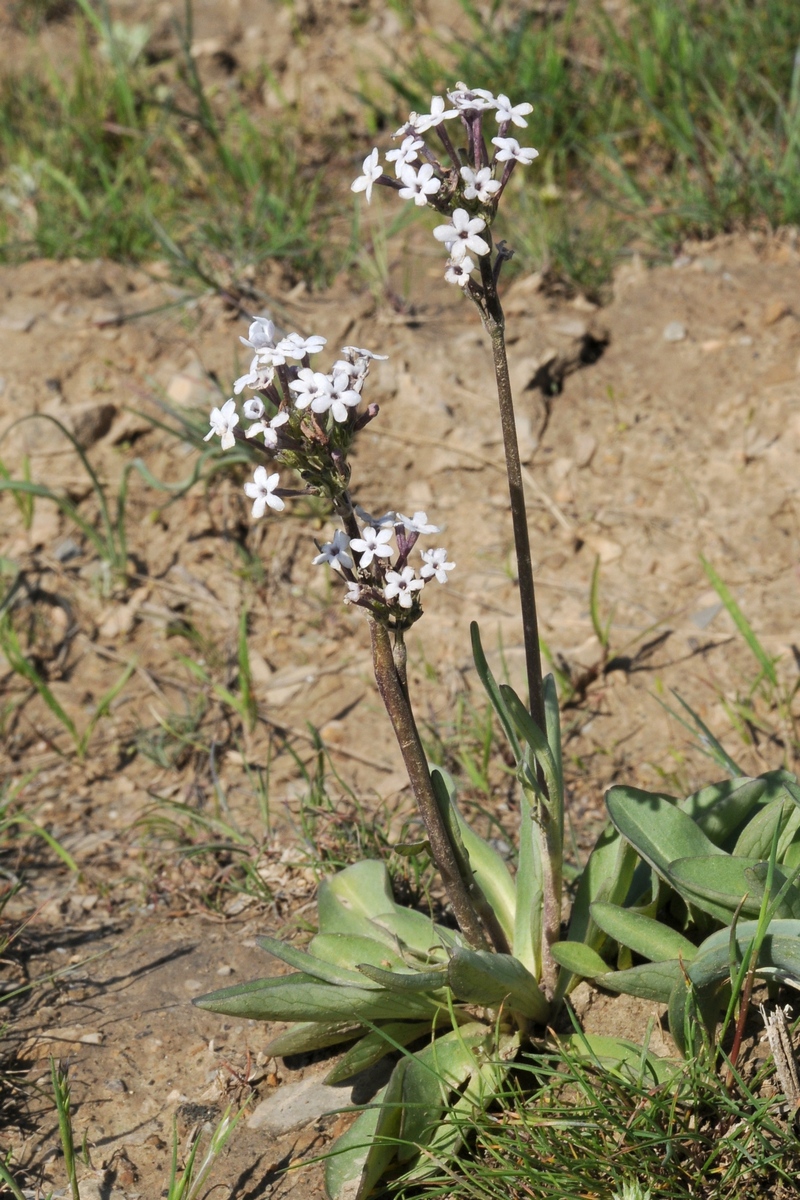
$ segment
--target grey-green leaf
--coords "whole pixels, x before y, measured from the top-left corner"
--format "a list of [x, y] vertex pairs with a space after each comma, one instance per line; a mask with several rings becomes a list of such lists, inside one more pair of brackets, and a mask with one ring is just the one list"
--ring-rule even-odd
[[551, 952], [556, 963], [574, 975], [589, 978], [605, 974], [608, 970], [608, 965], [595, 950], [584, 943], [572, 941], [562, 941], [551, 946]]
[[696, 953], [696, 947], [683, 935], [654, 919], [613, 904], [596, 903], [591, 906], [592, 916], [600, 928], [609, 936], [652, 962], [680, 958], [689, 963]]
[[395, 1159], [402, 1116], [402, 1084], [408, 1061], [404, 1058], [396, 1065], [388, 1084], [375, 1097], [371, 1105], [362, 1112], [347, 1131], [334, 1144], [326, 1163], [325, 1176], [326, 1191], [333, 1200], [365, 1200]]
[[664, 1004], [668, 1003], [671, 992], [676, 980], [684, 976], [680, 960], [667, 960], [662, 962], [645, 964], [625, 970], [612, 972], [594, 978], [595, 983], [612, 991], [623, 993]]
[[305, 1021], [333, 1022], [337, 1021], [368, 1022], [392, 1019], [411, 1019], [432, 1016], [436, 1006], [423, 996], [398, 994], [376, 989], [337, 986], [321, 983], [299, 973], [279, 978], [256, 981], [213, 992], [193, 1001], [198, 1007], [228, 1015], [260, 1020]]
[[676, 859], [715, 855], [726, 858], [725, 853], [708, 838], [688, 815], [679, 809], [669, 797], [626, 786], [616, 786], [605, 795], [608, 811], [615, 826], [641, 856], [663, 877], [669, 879], [669, 865]]
[[451, 956], [448, 973], [450, 987], [458, 998], [468, 1003], [496, 1006], [505, 1002], [510, 1009], [541, 1023], [547, 1022], [549, 1006], [534, 977], [519, 960], [509, 955], [457, 948]]
[[335, 1022], [297, 1022], [284, 1032], [271, 1039], [263, 1051], [266, 1055], [277, 1057], [282, 1057], [300, 1053], [307, 1053], [354, 1040], [365, 1032], [365, 1027], [351, 1021]]
[[264, 936], [257, 939], [260, 946], [275, 957], [309, 976], [331, 984], [346, 986], [368, 986], [360, 973], [341, 966], [332, 964], [269, 936]]
[[360, 1039], [355, 1045], [351, 1047], [327, 1075], [324, 1082], [329, 1085], [337, 1084], [346, 1080], [373, 1065], [399, 1046], [406, 1046], [430, 1032], [431, 1022], [388, 1022], [380, 1025]]

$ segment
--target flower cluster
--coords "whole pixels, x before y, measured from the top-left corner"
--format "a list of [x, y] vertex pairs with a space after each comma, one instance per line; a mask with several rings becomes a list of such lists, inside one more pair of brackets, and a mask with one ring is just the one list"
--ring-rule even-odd
[[[491, 253], [491, 244], [484, 236], [495, 215], [498, 203], [517, 163], [528, 165], [539, 155], [536, 149], [521, 146], [510, 130], [527, 126], [526, 116], [533, 111], [529, 103], [512, 104], [505, 94], [496, 96], [484, 89], [469, 89], [459, 81], [446, 99], [434, 95], [429, 114], [412, 113], [393, 136], [402, 140], [399, 147], [386, 153], [386, 162], [394, 165], [394, 178], [383, 169], [377, 147], [364, 160], [362, 173], [351, 185], [353, 192], [364, 192], [369, 203], [375, 182], [397, 190], [401, 198], [413, 200], [418, 207], [429, 205], [450, 218], [449, 222], [434, 229], [434, 236], [442, 242], [449, 255], [445, 273], [446, 280], [464, 288], [478, 289], [471, 277], [480, 258]], [[420, 135], [435, 130], [451, 162], [449, 167], [442, 164]], [[458, 119], [466, 136], [466, 148], [457, 149], [447, 123]], [[490, 112], [494, 115], [498, 133], [489, 140], [494, 148], [490, 156], [482, 124]]]
[[377, 519], [356, 506], [353, 516], [363, 521], [356, 538], [339, 529], [331, 541], [323, 544], [314, 560], [315, 565], [325, 563], [341, 573], [348, 587], [344, 602], [361, 605], [398, 628], [410, 625], [421, 613], [419, 593], [432, 578], [444, 584], [456, 563], [447, 561], [447, 551], [443, 548], [421, 550], [422, 564], [418, 573], [407, 561], [420, 536], [439, 533], [439, 527], [429, 523], [426, 512], [418, 511], [411, 517], [390, 511]]
[[440, 532], [423, 511], [408, 517], [391, 511], [376, 519], [354, 504], [350, 498], [347, 453], [355, 433], [379, 413], [376, 404], [359, 411], [362, 390], [372, 361], [387, 358], [356, 346], [346, 346], [328, 374], [311, 368], [310, 358], [322, 350], [327, 340], [319, 335], [304, 337], [295, 332], [279, 339], [271, 320], [255, 316], [242, 343], [254, 352], [249, 372], [235, 382], [235, 395], [247, 388], [256, 393], [243, 401], [242, 416], [251, 423], [242, 431], [234, 397], [210, 412], [210, 429], [204, 440], [220, 437], [222, 450], [232, 449], [238, 440], [247, 440], [266, 456], [294, 469], [306, 485], [303, 490], [281, 488], [279, 472], [259, 464], [244, 488], [255, 518], [263, 517], [268, 509], [283, 511], [286, 497], [311, 494], [325, 495], [332, 503], [345, 528], [336, 531], [332, 541], [320, 546], [314, 564], [326, 563], [339, 572], [347, 584], [346, 603], [360, 604], [390, 628], [405, 628], [422, 614], [418, 595], [428, 581], [447, 582], [447, 572], [454, 568], [444, 548], [425, 549], [418, 572], [407, 561], [419, 537]]

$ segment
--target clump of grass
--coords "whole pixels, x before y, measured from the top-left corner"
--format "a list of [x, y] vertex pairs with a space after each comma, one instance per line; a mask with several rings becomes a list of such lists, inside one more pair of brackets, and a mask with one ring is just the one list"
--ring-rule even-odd
[[295, 134], [286, 118], [269, 122], [263, 114], [252, 115], [260, 80], [239, 79], [239, 86], [214, 93], [203, 84], [191, 52], [191, 9], [187, 6], [179, 55], [170, 63], [148, 61], [148, 28], [112, 23], [105, 7], [98, 14], [88, 0], [79, 0], [80, 51], [75, 67], [65, 77], [51, 61], [0, 79], [0, 259], [11, 262], [28, 256], [110, 258], [137, 261], [176, 250], [176, 266], [230, 281], [248, 264], [256, 268], [268, 258], [286, 261], [297, 276], [317, 277], [322, 269], [319, 244], [309, 233], [309, 219], [315, 200], [315, 178], [297, 164]]
[[730, 1088], [699, 1059], [690, 1060], [666, 1082], [657, 1082], [643, 1065], [610, 1067], [580, 1048], [579, 1039], [571, 1039], [556, 1050], [521, 1063], [516, 1079], [498, 1097], [494, 1111], [476, 1112], [463, 1120], [461, 1135], [472, 1150], [468, 1163], [428, 1161], [425, 1182], [399, 1180], [393, 1188], [397, 1196], [459, 1196], [466, 1200], [601, 1200], [613, 1196], [650, 1195], [652, 1200], [744, 1200], [768, 1195], [777, 1199], [794, 1195], [800, 1160], [800, 1146], [780, 1113], [780, 1103], [759, 1094], [767, 1070], [762, 1070], [749, 1085], [737, 1071]]
[[701, 0], [634, 0], [623, 15], [607, 12], [598, 0], [539, 15], [525, 8], [512, 21], [499, 3], [486, 12], [467, 0], [461, 0], [474, 32], [439, 55], [420, 50], [408, 67], [389, 76], [399, 95], [424, 112], [430, 95], [460, 77], [483, 87], [498, 87], [534, 105], [524, 143], [540, 148], [538, 195], [519, 191], [516, 215], [510, 210], [515, 242], [534, 262], [589, 293], [601, 294], [616, 259], [635, 243], [657, 256], [670, 252], [686, 237], [705, 237], [746, 225], [777, 227], [800, 221], [800, 8], [790, 0], [725, 0], [711, 6]]

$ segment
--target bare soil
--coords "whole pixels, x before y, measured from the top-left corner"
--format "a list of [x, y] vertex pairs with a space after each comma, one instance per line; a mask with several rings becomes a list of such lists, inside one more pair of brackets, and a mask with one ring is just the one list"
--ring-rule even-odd
[[[17, 934], [6, 956], [6, 987], [41, 981], [12, 1005], [2, 1051], [18, 1072], [4, 1102], [6, 1138], [34, 1184], [64, 1186], [46, 1070], [50, 1053], [70, 1062], [77, 1138], [87, 1137], [95, 1170], [86, 1169], [85, 1195], [157, 1197], [166, 1182], [174, 1116], [181, 1137], [253, 1091], [253, 1106], [287, 1083], [321, 1071], [320, 1064], [277, 1063], [262, 1054], [271, 1030], [199, 1012], [189, 1002], [201, 992], [274, 969], [254, 938], [311, 926], [317, 874], [366, 839], [366, 850], [398, 840], [412, 815], [400, 759], [370, 676], [365, 623], [341, 604], [337, 581], [311, 565], [315, 543], [332, 531], [324, 516], [299, 508], [253, 525], [237, 480], [218, 478], [173, 503], [133, 473], [127, 500], [128, 578], [111, 584], [75, 526], [46, 501], [37, 499], [29, 529], [10, 495], [0, 496], [0, 555], [22, 572], [17, 617], [34, 662], [79, 730], [128, 663], [135, 669], [80, 763], [53, 714], [21, 678], [2, 665], [4, 735], [0, 771], [26, 808], [76, 858], [81, 878], [70, 875], [40, 841], [14, 840], [2, 858], [6, 878], [23, 882], [2, 913], [6, 931]], [[760, 725], [732, 729], [731, 707], [755, 679], [757, 667], [702, 571], [701, 554], [724, 577], [788, 686], [797, 673], [800, 304], [796, 239], [736, 235], [685, 248], [672, 266], [648, 271], [636, 260], [619, 271], [606, 308], [550, 295], [539, 276], [522, 277], [505, 291], [511, 359], [529, 496], [542, 637], [577, 691], [564, 712], [570, 815], [579, 860], [603, 823], [603, 792], [614, 781], [686, 792], [718, 773], [659, 702], [676, 688], [749, 773], [794, 761], [786, 730], [763, 702]], [[348, 278], [319, 296], [272, 281], [268, 309], [284, 328], [324, 334], [332, 351], [349, 342], [388, 354], [367, 385], [382, 413], [360, 438], [353, 491], [367, 510], [428, 511], [458, 567], [450, 584], [433, 594], [411, 640], [411, 686], [429, 733], [454, 746], [454, 715], [461, 700], [484, 711], [469, 652], [468, 622], [478, 620], [493, 663], [521, 684], [522, 658], [508, 510], [488, 343], [470, 305], [443, 283], [437, 249], [420, 240], [423, 255], [400, 313]], [[50, 413], [73, 430], [114, 501], [125, 464], [138, 455], [157, 478], [175, 482], [191, 474], [196, 452], [146, 419], [164, 416], [158, 401], [205, 411], [227, 396], [244, 360], [237, 341], [245, 319], [220, 298], [176, 290], [160, 268], [73, 261], [0, 268], [0, 432], [30, 412]], [[284, 1167], [323, 1152], [343, 1118], [319, 1115], [279, 1136], [243, 1126], [215, 1175], [236, 1198], [321, 1191], [319, 1168], [286, 1176]], [[76, 453], [51, 422], [29, 421], [4, 435], [0, 457], [16, 476], [27, 453], [33, 479], [63, 491], [95, 518], [97, 503]], [[230, 854], [194, 859], [173, 852], [200, 833], [169, 836], [162, 819], [179, 817], [169, 803], [250, 831], [264, 899], [234, 889], [241, 876]], [[217, 682], [234, 687], [239, 613], [249, 611], [249, 646], [261, 719], [251, 734], [178, 657], [202, 661]], [[253, 54], [275, 53], [271, 16], [242, 3], [229, 26], [198, 5], [196, 33]], [[313, 775], [317, 756], [311, 724], [328, 751], [330, 807], [311, 813], [300, 763]], [[289, 28], [286, 61], [332, 54], [310, 17], [302, 40]], [[610, 652], [604, 655], [589, 618], [590, 579], [599, 558], [601, 611], [610, 621]], [[516, 802], [498, 771], [487, 804], [513, 840]], [[628, 1006], [602, 1028], [634, 1037], [651, 1014]], [[255, 798], [254, 772], [269, 769], [269, 832]], [[385, 29], [353, 25], [345, 13], [334, 30], [363, 29], [385, 48]]]

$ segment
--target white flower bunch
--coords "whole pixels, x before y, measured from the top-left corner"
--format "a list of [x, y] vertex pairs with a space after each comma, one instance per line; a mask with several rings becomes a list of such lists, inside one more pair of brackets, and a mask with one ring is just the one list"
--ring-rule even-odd
[[[419, 594], [432, 577], [442, 584], [447, 582], [449, 572], [455, 568], [455, 563], [447, 561], [447, 551], [443, 548], [421, 550], [422, 565], [418, 574], [408, 559], [420, 535], [440, 532], [440, 528], [429, 522], [426, 512], [416, 511], [411, 518], [391, 511], [380, 518], [372, 517], [357, 507], [354, 512], [364, 523], [355, 538], [340, 530], [335, 533], [332, 541], [323, 544], [313, 561], [315, 565], [325, 563], [342, 574], [349, 588], [343, 602], [366, 607], [378, 618], [394, 627], [410, 625], [421, 613]], [[390, 545], [394, 537], [396, 548]]]
[[246, 388], [258, 393], [243, 401], [242, 416], [251, 424], [242, 432], [236, 399], [231, 398], [210, 413], [210, 429], [204, 441], [219, 435], [223, 451], [235, 447], [237, 438], [249, 440], [266, 456], [294, 469], [306, 484], [305, 490], [281, 488], [279, 472], [258, 464], [252, 480], [243, 485], [255, 519], [264, 516], [268, 508], [278, 512], [285, 510], [285, 497], [316, 493], [330, 498], [344, 527], [319, 548], [313, 564], [327, 564], [341, 575], [348, 588], [343, 602], [363, 607], [388, 628], [405, 629], [422, 614], [419, 593], [432, 578], [444, 584], [454, 566], [443, 547], [423, 550], [418, 571], [407, 561], [419, 537], [440, 532], [421, 510], [408, 517], [392, 511], [375, 518], [353, 503], [348, 490], [349, 472], [346, 455], [355, 434], [379, 413], [376, 404], [358, 412], [362, 391], [372, 361], [387, 358], [360, 347], [346, 346], [328, 374], [311, 368], [310, 358], [326, 346], [326, 339], [318, 335], [304, 337], [295, 332], [278, 339], [273, 323], [267, 317], [255, 317], [242, 343], [255, 353], [248, 374], [237, 380], [233, 390], [237, 395]]
[[[386, 153], [386, 162], [394, 164], [394, 177], [384, 172], [377, 147], [363, 161], [362, 174], [350, 185], [353, 192], [364, 192], [369, 203], [375, 182], [398, 191], [401, 198], [412, 200], [419, 207], [429, 205], [450, 218], [448, 224], [436, 227], [434, 234], [449, 254], [444, 279], [473, 293], [475, 299], [480, 298], [481, 288], [471, 277], [479, 264], [482, 273], [490, 268], [491, 243], [483, 236], [493, 221], [499, 201], [517, 163], [528, 166], [539, 154], [533, 147], [524, 147], [509, 133], [512, 128], [525, 128], [533, 106], [526, 102], [513, 105], [505, 94], [494, 95], [485, 89], [469, 89], [461, 81], [446, 95], [451, 107], [442, 96], [433, 96], [429, 114], [412, 113], [393, 136], [403, 139], [399, 147]], [[443, 165], [421, 136], [434, 129], [450, 160], [450, 166]], [[466, 147], [457, 149], [446, 123], [458, 119], [466, 136]], [[483, 129], [484, 118], [493, 111], [498, 128], [490, 143], [495, 149], [489, 153]]]

